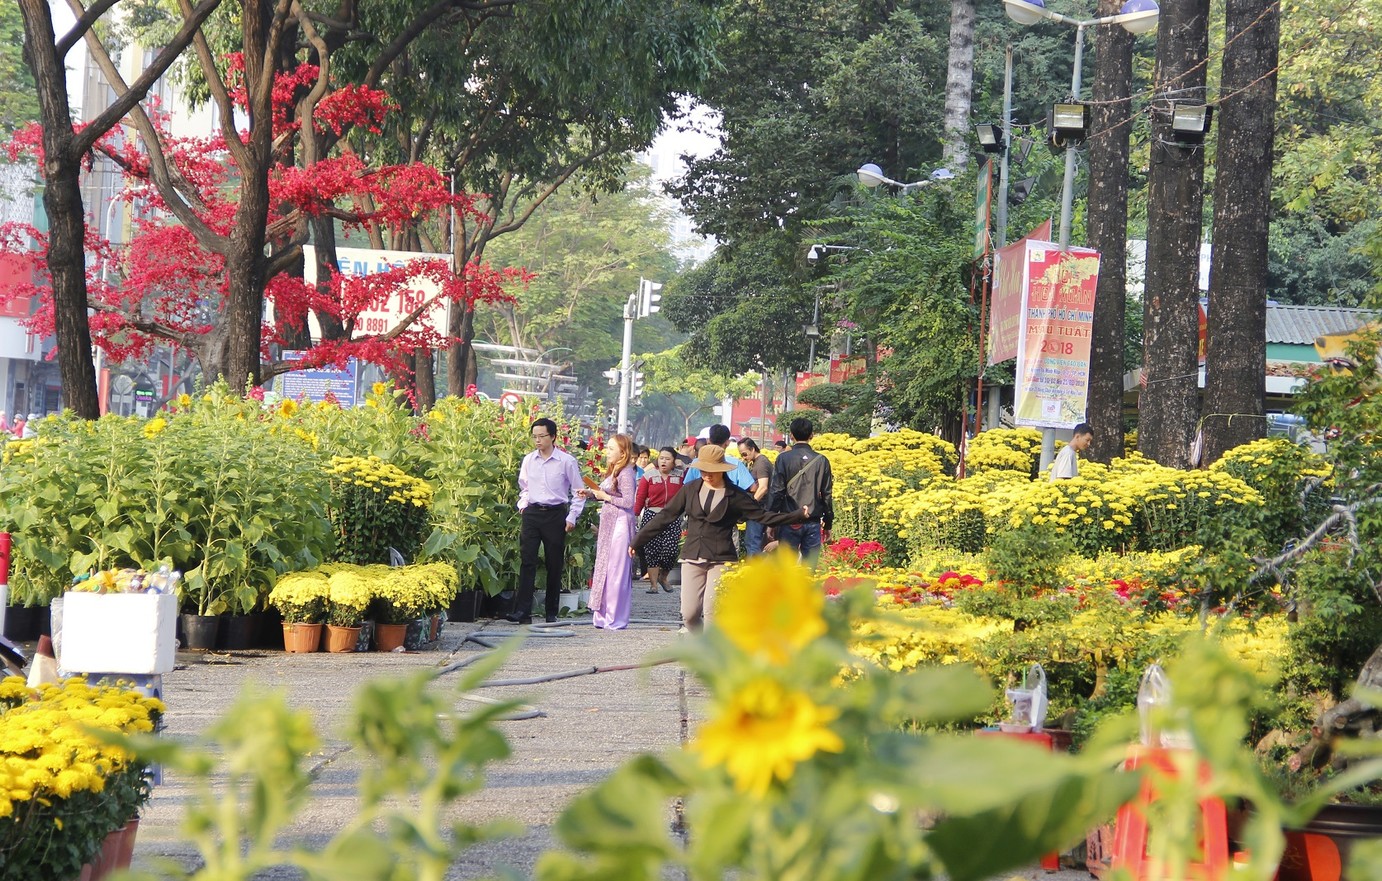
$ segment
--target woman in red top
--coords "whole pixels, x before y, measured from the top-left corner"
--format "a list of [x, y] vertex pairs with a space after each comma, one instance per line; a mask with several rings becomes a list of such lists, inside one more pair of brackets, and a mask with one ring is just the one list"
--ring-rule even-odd
[[[656, 471], [647, 470], [637, 486], [634, 512], [639, 518], [640, 528], [650, 520], [675, 496], [682, 486], [681, 480], [672, 473], [676, 463], [676, 452], [670, 447], [663, 447], [658, 454]], [[650, 587], [648, 593], [657, 594], [659, 584], [667, 593], [673, 590], [666, 580], [668, 571], [676, 564], [680, 553], [681, 535], [684, 528], [683, 518], [678, 518], [644, 546], [641, 552]]]

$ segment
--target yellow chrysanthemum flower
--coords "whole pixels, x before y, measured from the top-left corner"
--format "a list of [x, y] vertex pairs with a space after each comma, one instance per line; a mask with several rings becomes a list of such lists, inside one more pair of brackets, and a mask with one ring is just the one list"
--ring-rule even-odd
[[147, 437], [152, 438], [161, 432], [166, 428], [167, 422], [163, 417], [155, 417], [148, 422], [144, 427], [144, 433]]
[[733, 590], [727, 592], [715, 613], [715, 625], [745, 653], [760, 655], [775, 664], [786, 664], [796, 652], [827, 632], [823, 616], [824, 594], [815, 584], [808, 570], [785, 553], [757, 556], [740, 571]]
[[836, 709], [819, 705], [804, 693], [789, 689], [773, 678], [760, 676], [738, 690], [699, 731], [689, 748], [700, 755], [705, 767], [723, 766], [739, 791], [760, 798], [766, 794], [774, 779], [785, 782], [791, 778], [797, 765], [820, 752], [840, 752], [845, 747], [842, 739], [827, 726], [839, 715]]

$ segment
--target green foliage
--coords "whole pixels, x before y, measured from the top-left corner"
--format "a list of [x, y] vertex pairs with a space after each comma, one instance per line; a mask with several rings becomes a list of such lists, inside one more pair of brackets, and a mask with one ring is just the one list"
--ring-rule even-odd
[[1259, 514], [1263, 540], [1268, 546], [1278, 547], [1287, 540], [1300, 537], [1303, 531], [1312, 528], [1328, 510], [1327, 492], [1331, 470], [1326, 462], [1307, 447], [1282, 438], [1268, 438], [1240, 446], [1228, 452], [1212, 466], [1242, 480], [1261, 494], [1264, 504]]
[[938, 7], [886, 4], [842, 4], [810, 0], [784, 0], [770, 4], [738, 0], [724, 5], [725, 35], [717, 50], [723, 71], [707, 83], [700, 97], [722, 113], [723, 148], [692, 163], [684, 180], [672, 188], [701, 229], [736, 250], [756, 237], [781, 231], [795, 243], [801, 223], [821, 216], [825, 207], [839, 195], [843, 178], [866, 161], [882, 161], [889, 172], [900, 179], [911, 169], [933, 167], [940, 159], [941, 105], [933, 97], [944, 88], [945, 45], [936, 35], [946, 31], [946, 14]]
[[[798, 403], [808, 405], [825, 411], [829, 414], [821, 423], [818, 430], [824, 433], [842, 434], [865, 439], [870, 433], [876, 395], [873, 384], [865, 378], [840, 384], [823, 383], [803, 389], [797, 396]], [[783, 427], [779, 416], [779, 427]]]
[[6, 3], [0, 9], [0, 137], [5, 137], [23, 125], [39, 119], [39, 107], [36, 86], [31, 72], [23, 56], [25, 37], [23, 20], [18, 3]]
[[183, 572], [181, 602], [185, 608], [206, 615], [253, 610], [280, 573], [317, 564], [331, 550], [331, 534], [325, 514], [327, 482], [303, 477], [320, 471], [320, 458], [300, 439], [277, 430], [255, 403], [230, 398], [219, 385], [208, 394], [208, 404], [184, 415], [147, 421], [108, 416], [92, 423], [64, 416], [44, 422], [38, 438], [8, 445], [7, 479], [0, 489], [0, 517], [14, 537], [17, 596], [28, 604], [46, 604], [77, 576], [96, 569], [133, 567], [153, 571], [165, 563]]
[[886, 388], [885, 399], [895, 410], [899, 422], [925, 430], [956, 426], [964, 398], [978, 371], [977, 312], [969, 292], [972, 235], [957, 235], [955, 231], [973, 229], [973, 178], [968, 176], [925, 188], [914, 197], [870, 197], [846, 216], [851, 238], [863, 249], [833, 268], [831, 276], [841, 287], [844, 316], [855, 323], [863, 336], [892, 352], [879, 360], [877, 385]]
[[[623, 302], [637, 288], [640, 276], [665, 281], [675, 275], [676, 262], [670, 251], [669, 217], [651, 189], [648, 168], [631, 160], [626, 164], [620, 190], [598, 197], [578, 189], [562, 189], [542, 202], [522, 228], [495, 239], [486, 249], [486, 258], [494, 266], [522, 266], [536, 275], [517, 295], [517, 303], [480, 306], [476, 315], [477, 337], [552, 353], [552, 362], [568, 365], [579, 381], [593, 386], [604, 382], [600, 373], [619, 358]], [[638, 321], [639, 348], [650, 350], [675, 341], [666, 320], [657, 317]]]
[[1070, 540], [1063, 535], [1029, 524], [999, 533], [993, 538], [985, 558], [994, 577], [1019, 596], [1025, 596], [1062, 586], [1060, 563], [1074, 550]]
[[1379, 602], [1370, 572], [1378, 553], [1370, 548], [1364, 560], [1355, 560], [1346, 549], [1334, 547], [1310, 552], [1300, 561], [1291, 578], [1288, 594], [1296, 604], [1297, 622], [1288, 635], [1289, 658], [1285, 667], [1289, 672], [1289, 682], [1304, 694], [1325, 693], [1337, 701], [1346, 697], [1358, 671], [1378, 646], [1378, 634], [1382, 632], [1382, 606]]
[[770, 371], [797, 370], [805, 363], [809, 344], [800, 327], [810, 322], [815, 296], [801, 286], [797, 241], [779, 230], [741, 243], [732, 251], [721, 247], [710, 259], [671, 282], [664, 291], [664, 314], [678, 329], [691, 335], [691, 342], [682, 349], [682, 357], [689, 365], [735, 375], [766, 369]]
[[518, 535], [519, 525], [517, 475], [522, 458], [531, 447], [529, 420], [517, 414], [507, 414], [497, 404], [448, 397], [438, 402], [427, 416], [427, 436], [419, 450], [425, 455], [423, 472], [434, 484], [435, 494], [432, 506], [432, 531], [420, 551], [421, 560], [444, 560], [454, 564], [461, 579], [459, 589], [483, 589], [493, 596], [515, 582], [518, 568]]

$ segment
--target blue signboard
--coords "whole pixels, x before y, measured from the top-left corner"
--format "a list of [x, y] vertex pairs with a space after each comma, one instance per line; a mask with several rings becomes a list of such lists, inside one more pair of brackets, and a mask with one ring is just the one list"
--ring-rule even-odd
[[[315, 402], [322, 402], [331, 398], [344, 407], [353, 407], [356, 401], [359, 366], [357, 360], [352, 357], [344, 370], [327, 366], [302, 369], [279, 375], [277, 382], [278, 390], [282, 397], [295, 400], [306, 399]], [[282, 354], [284, 360], [294, 361], [302, 358], [306, 352], [300, 350], [285, 350]]]

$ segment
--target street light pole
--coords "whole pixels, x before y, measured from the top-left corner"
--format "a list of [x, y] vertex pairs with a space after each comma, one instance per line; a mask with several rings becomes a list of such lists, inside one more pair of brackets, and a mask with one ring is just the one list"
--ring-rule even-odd
[[1013, 74], [1013, 50], [1010, 43], [1005, 48], [1005, 62], [1002, 129], [1003, 148], [1000, 163], [998, 203], [996, 223], [997, 227], [997, 247], [1001, 248], [1006, 245], [1008, 213], [1009, 167], [1012, 139], [1012, 96]]
[[[1077, 160], [1077, 141], [1071, 140], [1066, 148], [1061, 212], [1058, 243], [1062, 251], [1068, 248], [1071, 229], [1071, 222], [1073, 210], [1074, 183]], [[1082, 85], [1082, 66], [1086, 25], [1091, 22], [1076, 22], [1076, 34], [1074, 60], [1071, 84], [1071, 100], [1078, 103]]]
[[[1085, 28], [1096, 25], [1119, 24], [1132, 34], [1146, 33], [1156, 26], [1160, 11], [1155, 0], [1126, 0], [1119, 14], [1086, 20], [1080, 20], [1046, 9], [1044, 0], [1004, 0], [1005, 10], [1010, 18], [1021, 25], [1032, 25], [1044, 19], [1076, 27], [1076, 38], [1071, 90], [1071, 102], [1080, 102], [1081, 83]], [[1071, 139], [1066, 148], [1061, 214], [1058, 243], [1062, 252], [1069, 247], [1071, 216], [1073, 212], [1074, 182], [1076, 166], [1076, 142]], [[1054, 458], [1055, 433], [1053, 428], [1043, 428], [1040, 466], [1043, 470], [1050, 465]]]

